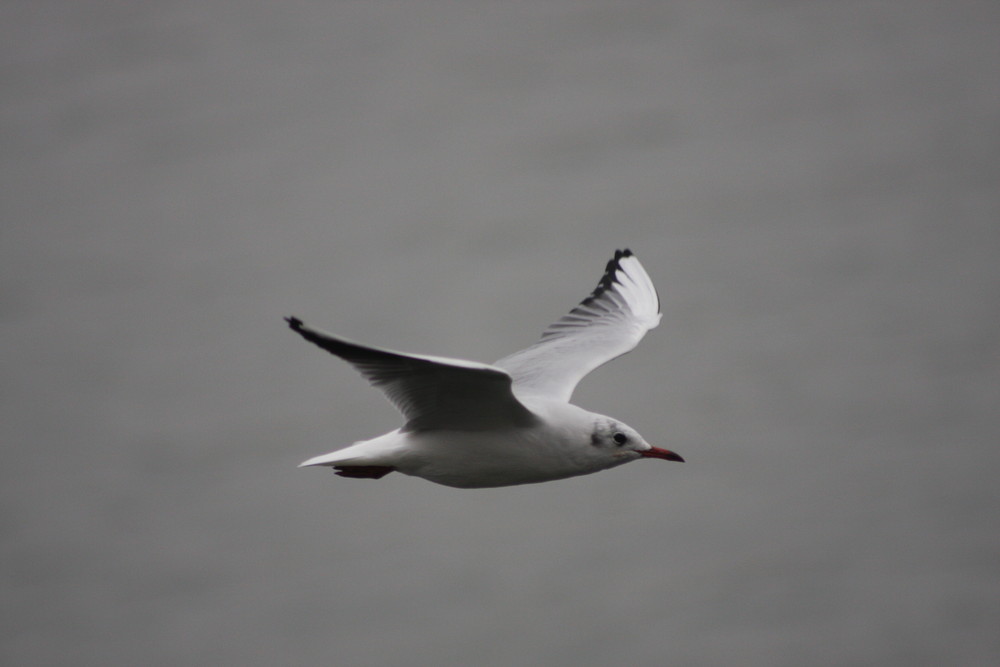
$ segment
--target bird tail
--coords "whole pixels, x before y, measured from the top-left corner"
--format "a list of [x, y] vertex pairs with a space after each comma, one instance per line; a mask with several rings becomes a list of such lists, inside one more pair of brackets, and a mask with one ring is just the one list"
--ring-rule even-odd
[[325, 466], [334, 468], [338, 475], [346, 477], [379, 478], [395, 470], [395, 465], [398, 459], [399, 435], [396, 430], [371, 440], [359, 441], [345, 448], [306, 460], [299, 467]]
[[334, 452], [314, 457], [303, 462], [297, 467], [327, 466], [331, 466], [340, 464], [358, 458], [354, 456], [343, 456], [344, 450]]
[[378, 479], [394, 471], [395, 467], [382, 465], [373, 465], [365, 461], [363, 457], [349, 454], [345, 455], [346, 449], [315, 457], [302, 463], [298, 467], [308, 467], [319, 466], [332, 467], [337, 475], [350, 478], [357, 478]]

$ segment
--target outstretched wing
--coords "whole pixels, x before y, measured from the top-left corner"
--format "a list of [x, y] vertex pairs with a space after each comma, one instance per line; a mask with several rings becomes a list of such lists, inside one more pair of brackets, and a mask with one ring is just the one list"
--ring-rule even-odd
[[616, 251], [596, 289], [576, 307], [545, 330], [540, 341], [529, 347], [497, 361], [494, 365], [509, 372], [514, 381], [513, 390], [518, 396], [542, 396], [568, 402], [576, 385], [588, 373], [604, 363], [633, 349], [647, 332], [660, 322], [659, 299], [650, 278], [630, 249]]
[[538, 419], [514, 397], [511, 390], [512, 378], [504, 370], [487, 364], [422, 355], [407, 354], [354, 343], [310, 327], [297, 318], [285, 318], [291, 328], [307, 340], [350, 363], [374, 386], [382, 390], [407, 419], [404, 430], [432, 430], [436, 429], [481, 430], [532, 424]]

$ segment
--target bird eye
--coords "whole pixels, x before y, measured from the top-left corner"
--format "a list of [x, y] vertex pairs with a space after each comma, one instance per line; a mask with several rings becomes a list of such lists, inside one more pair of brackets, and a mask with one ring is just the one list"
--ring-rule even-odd
[[615, 432], [612, 437], [615, 443], [620, 446], [625, 444], [628, 439], [626, 435], [620, 432]]

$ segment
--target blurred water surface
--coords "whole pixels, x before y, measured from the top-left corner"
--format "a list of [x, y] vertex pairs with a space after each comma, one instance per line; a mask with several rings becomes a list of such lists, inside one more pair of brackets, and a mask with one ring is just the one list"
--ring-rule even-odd
[[[1000, 658], [999, 486], [1000, 254], [1000, 8], [993, 3], [555, 2], [229, 2], [83, 3], [7, 2], [0, 9], [2, 96], [0, 319], [5, 344], [0, 493], [3, 508], [0, 655], [10, 665], [921, 665], [994, 665]], [[350, 337], [401, 349], [489, 361], [522, 347], [590, 290], [615, 247], [635, 248], [660, 289], [665, 320], [636, 351], [588, 377], [574, 398], [586, 408], [617, 416], [689, 459], [683, 466], [648, 462], [547, 485], [463, 492], [396, 475], [371, 483], [295, 468], [298, 461], [396, 426], [395, 411], [350, 368], [288, 333], [280, 318], [288, 313]]]

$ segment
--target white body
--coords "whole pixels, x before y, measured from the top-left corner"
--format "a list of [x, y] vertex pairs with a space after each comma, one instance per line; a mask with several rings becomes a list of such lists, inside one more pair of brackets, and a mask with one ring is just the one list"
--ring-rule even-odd
[[302, 466], [364, 465], [393, 467], [396, 471], [447, 486], [462, 488], [495, 487], [548, 481], [596, 472], [640, 458], [641, 454], [633, 450], [609, 449], [594, 445], [591, 438], [596, 422], [614, 423], [609, 418], [589, 412], [570, 404], [537, 399], [521, 401], [540, 417], [542, 425], [538, 427], [512, 427], [502, 430], [409, 432], [397, 429], [373, 439], [359, 442], [340, 450], [308, 460]]

